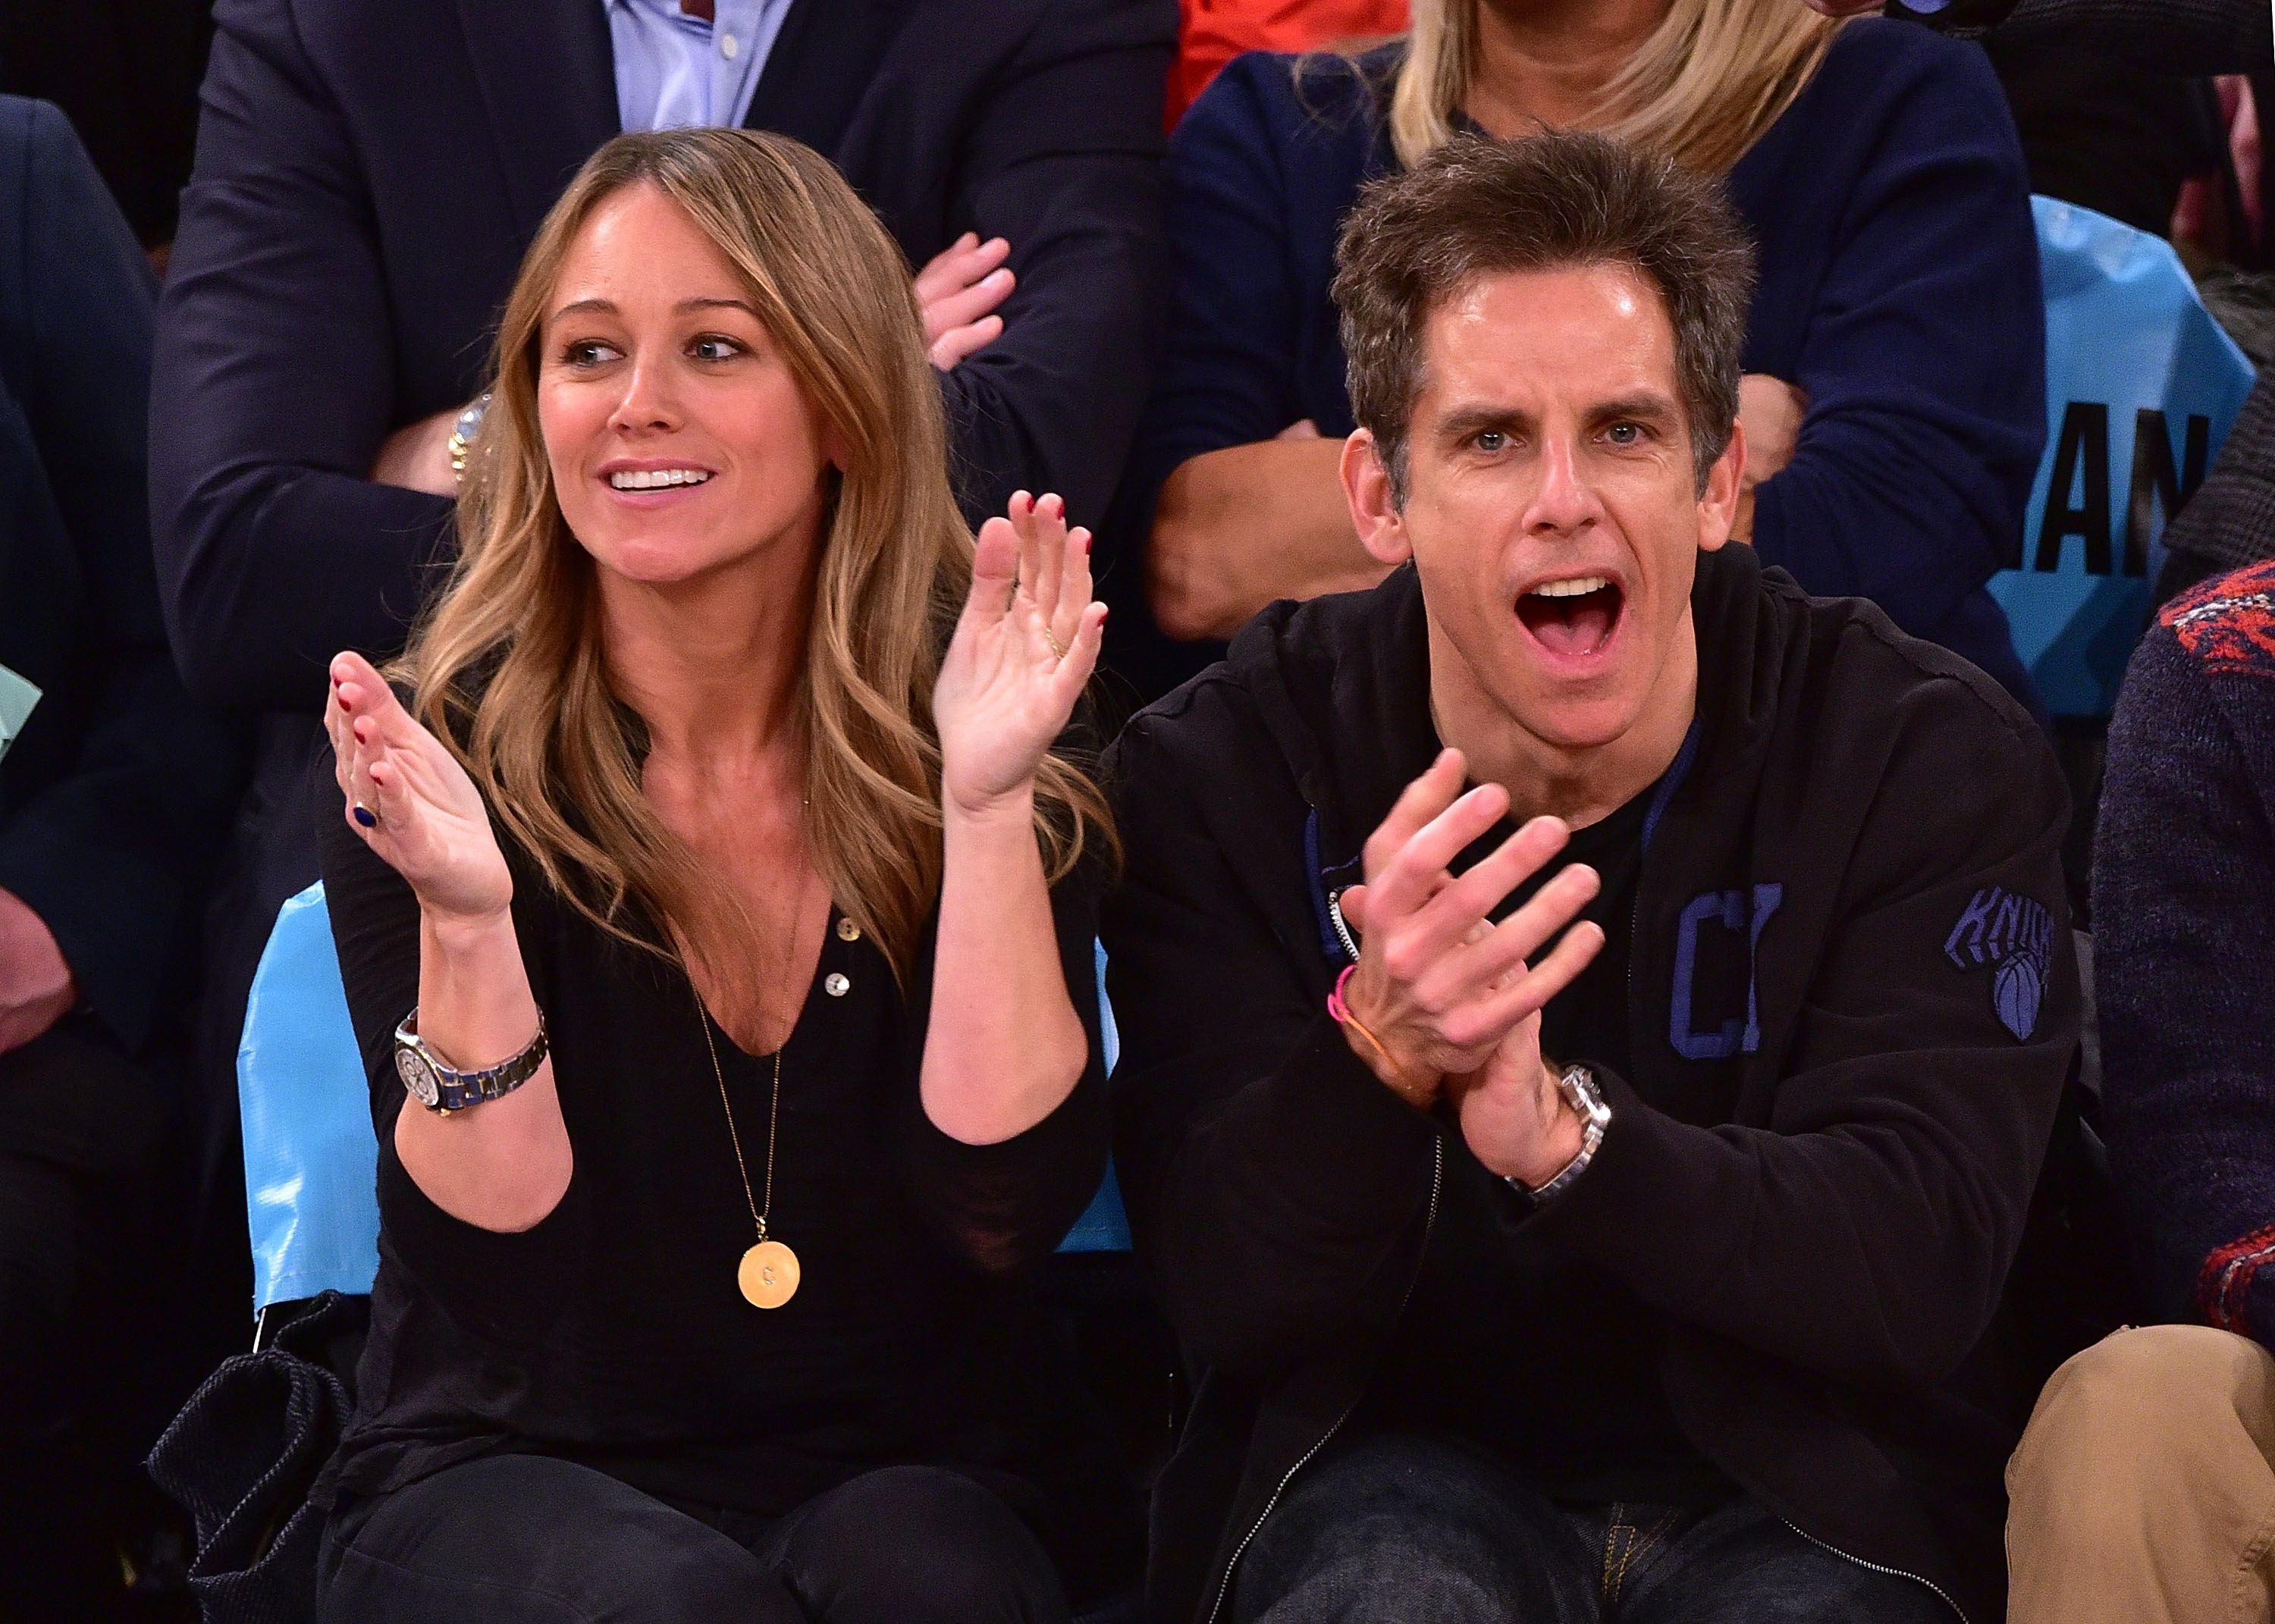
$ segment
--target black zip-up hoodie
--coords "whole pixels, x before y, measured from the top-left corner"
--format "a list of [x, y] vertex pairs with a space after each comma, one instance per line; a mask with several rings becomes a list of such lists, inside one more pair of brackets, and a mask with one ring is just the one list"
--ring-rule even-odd
[[1481, 1233], [1452, 1235], [1446, 1181], [1478, 1171], [1457, 1129], [1402, 1103], [1356, 1058], [1323, 1005], [1346, 956], [1326, 907], [1399, 792], [1433, 757], [1421, 588], [1409, 568], [1373, 592], [1271, 607], [1238, 636], [1227, 660], [1134, 719], [1109, 758], [1129, 866], [1103, 926], [1122, 1050], [1115, 1076], [1118, 1161], [1138, 1248], [1160, 1289], [1196, 1386], [1189, 1424], [1155, 1491], [1147, 1613], [1160, 1624], [1216, 1619], [1245, 1544], [1282, 1492], [1363, 1399], [1432, 1248], [1491, 1249], [1515, 1229], [1613, 1275], [1672, 1324], [1659, 1365], [1673, 1412], [1693, 1445], [1752, 1496], [1818, 1543], [1934, 1586], [1972, 1624], [2003, 1616], [2002, 1469], [2014, 1429], [1988, 1340], [2078, 1037], [2079, 998], [2059, 857], [2068, 797], [2051, 752], [2026, 714], [1974, 667], [1901, 633], [1869, 603], [1810, 599], [1737, 544], [1701, 557], [1692, 602], [1701, 658], [1697, 728], [1653, 800], [1636, 904], [1629, 1011], [1632, 1068], [1654, 1098], [1719, 1100], [1698, 1122], [1653, 1110], [1621, 1076], [1599, 1072], [1614, 1118], [1593, 1164], [1568, 1192], [1537, 1215], [1513, 1192]]

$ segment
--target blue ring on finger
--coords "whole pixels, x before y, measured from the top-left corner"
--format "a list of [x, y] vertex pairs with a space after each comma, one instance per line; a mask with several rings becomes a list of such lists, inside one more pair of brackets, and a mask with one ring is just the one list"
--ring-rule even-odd
[[367, 829], [375, 828], [381, 820], [375, 812], [359, 802], [353, 805], [352, 814], [356, 821]]

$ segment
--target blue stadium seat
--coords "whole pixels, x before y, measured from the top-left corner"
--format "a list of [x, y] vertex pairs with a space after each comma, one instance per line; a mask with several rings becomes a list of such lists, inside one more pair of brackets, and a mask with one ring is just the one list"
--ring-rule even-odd
[[352, 1295], [369, 1292], [376, 1265], [375, 1146], [367, 1077], [350, 1023], [321, 882], [284, 903], [254, 976], [237, 1059], [256, 1315], [274, 1303], [313, 1297], [327, 1288]]
[[[282, 908], [253, 979], [237, 1061], [248, 1213], [255, 1279], [254, 1312], [331, 1289], [349, 1294], [368, 1293], [376, 1266], [375, 1143], [370, 1119], [368, 1086], [350, 1023], [321, 882], [290, 899]], [[1126, 1252], [1130, 1242], [1118, 1189], [1110, 1167], [1103, 1185], [1060, 1248], [1066, 1252]], [[1111, 1009], [1104, 1006], [1104, 951], [1097, 952], [1106, 1062], [1110, 1070], [1119, 1051]]]

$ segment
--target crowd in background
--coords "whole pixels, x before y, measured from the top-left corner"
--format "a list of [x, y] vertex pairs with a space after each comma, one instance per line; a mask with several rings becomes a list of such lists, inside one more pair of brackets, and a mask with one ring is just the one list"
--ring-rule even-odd
[[[1775, 0], [1091, 0], [827, 5], [813, 0], [586, 0], [535, 17], [518, 0], [223, 0], [213, 7], [118, 0], [0, 15], [0, 1617], [19, 1575], [33, 1617], [182, 1617], [190, 1533], [139, 1465], [162, 1426], [250, 1333], [237, 1057], [254, 971], [284, 902], [337, 872], [338, 654], [392, 661], [457, 555], [460, 480], [488, 411], [499, 317], [562, 187], [617, 132], [718, 125], [777, 132], [824, 155], [877, 218], [912, 279], [957, 508], [972, 530], [1047, 491], [1097, 537], [1090, 565], [1110, 611], [1088, 720], [1104, 736], [1225, 655], [1228, 639], [1274, 601], [1373, 590], [1397, 572], [1360, 534], [1341, 470], [1364, 413], [1336, 286], [1342, 227], [1369, 185], [1459, 139], [1585, 125], [1719, 178], [1757, 253], [1737, 407], [1747, 465], [1730, 533], [1815, 596], [1868, 598], [1901, 631], [1971, 662], [2057, 741], [2075, 804], [2069, 896], [2092, 941], [2097, 1043], [2076, 1153], [2112, 1227], [2075, 1225], [2106, 1270], [2070, 1294], [2082, 1321], [2174, 1322], [2203, 1335], [2125, 1333], [2046, 1393], [2068, 1422], [2016, 1463], [2016, 1515], [2060, 1522], [2044, 1483], [2173, 1437], [2210, 1438], [2231, 1386], [2275, 1383], [2232, 1339], [2274, 1347], [2275, 1138], [2261, 1121], [2275, 1071], [2263, 1008], [2275, 971], [2259, 924], [2275, 875], [2275, 397], [2255, 390], [2198, 493], [2165, 523], [2155, 604], [2113, 719], [2052, 712], [1990, 586], [2018, 539], [2047, 443], [2044, 299], [2030, 197], [2059, 197], [2171, 242], [2254, 366], [2275, 353], [2275, 240], [2258, 110], [2275, 86], [2265, 9], [2192, 0], [2186, 28], [2120, 0], [1970, 1], [1847, 19]], [[2107, 1515], [2112, 1529], [2216, 1471], [2242, 1507], [2274, 1471], [2226, 1434]], [[902, 1018], [859, 927], [824, 946], [880, 1033]], [[1054, 916], [1071, 983], [1098, 929], [1096, 895]], [[1088, 1546], [1103, 1588], [1134, 1563], [1110, 1538]], [[2017, 1571], [2053, 1619], [2062, 1575]], [[2168, 1413], [2095, 1394], [2171, 1394]], [[1130, 1346], [1168, 1349], [1153, 1318]]]

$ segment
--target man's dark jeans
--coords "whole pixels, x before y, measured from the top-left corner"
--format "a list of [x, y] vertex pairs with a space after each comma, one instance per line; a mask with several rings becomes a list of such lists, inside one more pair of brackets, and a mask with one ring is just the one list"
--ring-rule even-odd
[[1957, 1624], [1958, 1614], [1924, 1583], [1874, 1570], [1814, 1545], [1754, 1502], [1742, 1499], [1707, 1513], [1666, 1506], [1559, 1507], [1494, 1461], [1448, 1443], [1386, 1434], [1342, 1446], [1305, 1470], [1262, 1526], [1239, 1566], [1231, 1614], [1236, 1624]]

